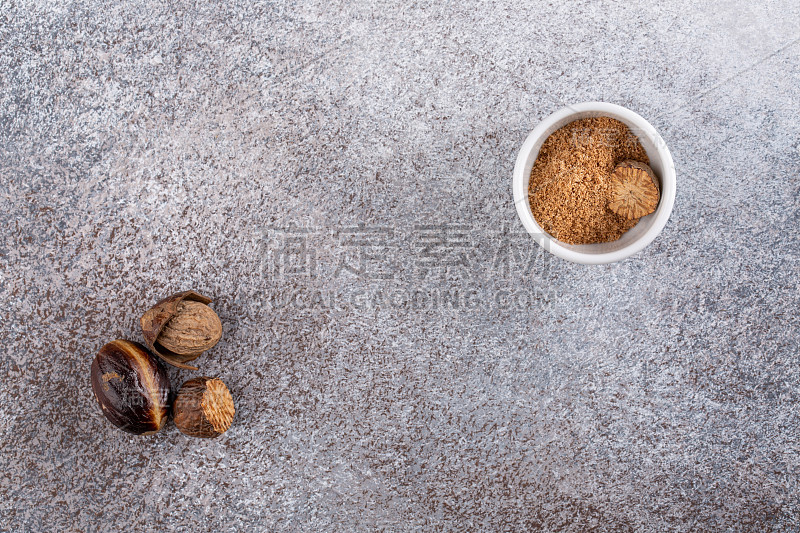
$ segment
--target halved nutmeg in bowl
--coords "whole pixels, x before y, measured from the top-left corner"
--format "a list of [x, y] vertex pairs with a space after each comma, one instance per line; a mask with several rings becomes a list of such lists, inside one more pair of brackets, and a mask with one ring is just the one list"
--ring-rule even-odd
[[633, 111], [617, 105], [601, 102], [585, 102], [567, 106], [542, 120], [527, 137], [517, 156], [512, 183], [514, 203], [523, 226], [539, 245], [554, 255], [576, 263], [596, 265], [621, 261], [641, 251], [659, 235], [669, 219], [676, 197], [676, 172], [672, 157], [663, 139], [649, 122]]

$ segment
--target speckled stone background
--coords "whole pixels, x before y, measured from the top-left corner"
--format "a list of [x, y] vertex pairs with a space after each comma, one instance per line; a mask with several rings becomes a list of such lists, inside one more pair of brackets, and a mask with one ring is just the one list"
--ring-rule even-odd
[[[800, 529], [800, 443], [798, 326], [800, 237], [800, 5], [795, 1], [484, 1], [389, 3], [309, 0], [296, 2], [65, 2], [1, 0], [0, 7], [0, 301], [3, 386], [0, 390], [0, 531], [783, 531]], [[510, 180], [517, 149], [537, 121], [566, 104], [588, 100], [612, 101], [639, 112], [659, 130], [673, 153], [679, 180], [675, 209], [665, 231], [642, 254], [618, 264], [588, 268], [549, 257], [523, 233], [513, 205]], [[89, 390], [89, 364], [103, 343], [119, 337], [141, 340], [137, 319], [156, 299], [189, 287], [212, 296], [224, 326], [223, 340], [200, 360], [201, 372], [169, 370], [174, 386], [194, 375], [220, 376], [236, 396], [237, 415], [231, 430], [216, 441], [187, 438], [170, 423], [158, 436], [132, 437], [107, 424]]]

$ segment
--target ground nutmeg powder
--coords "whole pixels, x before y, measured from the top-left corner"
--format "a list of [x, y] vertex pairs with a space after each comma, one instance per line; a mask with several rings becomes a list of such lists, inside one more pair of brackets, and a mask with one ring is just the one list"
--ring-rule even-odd
[[546, 139], [532, 168], [529, 189], [529, 201], [533, 216], [543, 229], [558, 240], [571, 244], [588, 244], [615, 241], [637, 223], [639, 219], [629, 219], [615, 213], [608, 208], [611, 196], [611, 176], [617, 164], [625, 160], [634, 160], [649, 164], [649, 160], [640, 142], [625, 124], [609, 117], [596, 117], [576, 120], [557, 130]]

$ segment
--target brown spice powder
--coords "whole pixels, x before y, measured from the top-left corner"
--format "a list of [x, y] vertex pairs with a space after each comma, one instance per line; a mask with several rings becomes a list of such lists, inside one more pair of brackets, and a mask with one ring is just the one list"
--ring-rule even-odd
[[614, 241], [638, 223], [638, 219], [628, 219], [617, 214], [608, 209], [611, 196], [611, 176], [617, 164], [628, 158], [648, 164], [649, 160], [640, 142], [624, 123], [608, 117], [578, 119], [566, 125], [549, 136], [543, 144], [532, 169], [529, 190], [529, 201], [533, 216], [541, 227], [558, 240], [571, 244], [588, 244]]

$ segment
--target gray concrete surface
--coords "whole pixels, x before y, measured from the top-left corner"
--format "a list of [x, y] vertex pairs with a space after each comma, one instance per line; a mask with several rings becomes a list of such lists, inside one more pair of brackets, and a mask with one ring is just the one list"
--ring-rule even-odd
[[[493, 1], [390, 3], [362, 2], [90, 2], [0, 1], [0, 302], [3, 387], [0, 391], [0, 531], [760, 531], [800, 529], [798, 262], [800, 251], [800, 4], [792, 1], [545, 2]], [[547, 257], [522, 231], [512, 204], [511, 175], [517, 149], [538, 120], [566, 104], [587, 100], [611, 101], [635, 110], [655, 125], [671, 148], [679, 176], [676, 206], [666, 230], [645, 251], [620, 264], [587, 268]], [[156, 299], [190, 287], [212, 296], [224, 326], [223, 341], [198, 361], [200, 373], [169, 369], [174, 385], [198, 374], [222, 377], [236, 397], [237, 413], [232, 430], [217, 440], [191, 440], [170, 425], [154, 437], [131, 437], [108, 425], [90, 393], [89, 365], [100, 345], [119, 337], [141, 340], [137, 319]]]

